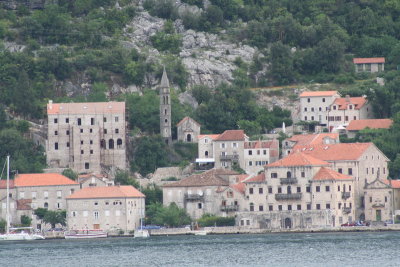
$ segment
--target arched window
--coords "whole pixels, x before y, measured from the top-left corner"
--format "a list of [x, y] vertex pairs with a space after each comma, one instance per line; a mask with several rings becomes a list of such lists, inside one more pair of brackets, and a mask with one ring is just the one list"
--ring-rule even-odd
[[46, 201], [44, 204], [44, 208], [48, 208], [48, 203]]
[[167, 119], [164, 120], [166, 125], [168, 123], [168, 119]]
[[117, 148], [121, 148], [122, 146], [122, 139], [120, 138], [118, 139], [117, 140]]
[[288, 171], [287, 174], [287, 178], [291, 178], [292, 176], [290, 171]]
[[102, 149], [106, 149], [106, 142], [103, 138], [100, 142], [100, 146]]
[[113, 139], [109, 139], [109, 149], [114, 149], [114, 140]]
[[192, 137], [191, 134], [187, 134], [186, 142], [187, 140], [187, 142], [191, 142], [192, 141]]
[[207, 158], [209, 156], [209, 152], [207, 151], [205, 151], [205, 157]]

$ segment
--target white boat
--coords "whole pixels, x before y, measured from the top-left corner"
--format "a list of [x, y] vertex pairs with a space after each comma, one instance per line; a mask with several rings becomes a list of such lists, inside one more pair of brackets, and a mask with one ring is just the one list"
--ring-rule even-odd
[[104, 231], [100, 229], [82, 229], [78, 230], [73, 230], [67, 231], [64, 233], [65, 239], [78, 239], [97, 238], [105, 238], [108, 236], [107, 232]]
[[10, 218], [10, 213], [9, 206], [10, 208], [9, 197], [9, 156], [7, 156], [7, 183], [6, 195], [7, 193], [6, 202], [6, 233], [1, 235], [0, 236], [0, 241], [14, 241], [37, 240], [41, 240], [45, 239], [45, 237], [39, 234], [35, 233], [33, 228], [31, 227], [27, 227], [11, 228], [10, 225], [11, 225]]
[[141, 224], [140, 228], [136, 230], [135, 230], [134, 234], [134, 238], [146, 238], [150, 237], [150, 234], [148, 230], [147, 229], [143, 229], [143, 218], [140, 219]]
[[191, 232], [195, 235], [202, 235], [203, 236], [208, 234], [209, 233], [205, 230], [195, 230]]

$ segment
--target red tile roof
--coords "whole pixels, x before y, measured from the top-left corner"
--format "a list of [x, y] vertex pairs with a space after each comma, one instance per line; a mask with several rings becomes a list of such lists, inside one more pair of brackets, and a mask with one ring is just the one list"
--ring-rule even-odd
[[58, 114], [93, 114], [116, 113], [125, 113], [125, 102], [94, 102], [90, 103], [89, 102], [85, 103], [57, 103], [47, 104], [47, 114], [51, 115]]
[[244, 148], [246, 149], [271, 148], [278, 148], [279, 146], [279, 141], [275, 139], [273, 140], [261, 140], [245, 142], [244, 144]]
[[296, 150], [316, 158], [327, 161], [346, 160], [358, 160], [361, 156], [369, 147], [373, 145], [372, 143], [340, 143], [336, 144], [313, 145], [298, 147]]
[[265, 180], [265, 172], [263, 172], [255, 176], [244, 181], [244, 183], [253, 182], [257, 183], [258, 182], [265, 182], [266, 178]]
[[234, 184], [230, 185], [231, 188], [237, 191], [242, 194], [245, 194], [246, 185], [243, 183], [236, 183], [238, 184]]
[[219, 137], [219, 134], [207, 134], [203, 135], [198, 135], [198, 138], [199, 140], [203, 138], [208, 137], [213, 140], [214, 140]]
[[90, 187], [84, 188], [78, 191], [67, 197], [67, 199], [85, 199], [108, 198], [141, 198], [145, 197], [145, 195], [132, 186], [106, 186], [102, 187]]
[[29, 210], [33, 209], [31, 207], [32, 199], [19, 199], [21, 200], [17, 200], [17, 210]]
[[178, 126], [184, 123], [185, 121], [190, 120], [199, 126], [201, 126], [198, 122], [191, 118], [187, 116], [183, 118], [176, 126]]
[[305, 91], [300, 94], [300, 97], [318, 97], [329, 96], [333, 96], [339, 93], [336, 91]]
[[217, 141], [245, 141], [246, 137], [247, 137], [244, 132], [244, 130], [227, 130], [220, 134], [218, 138], [214, 139]]
[[296, 166], [322, 166], [329, 165], [329, 163], [320, 159], [305, 154], [300, 152], [294, 152], [282, 159], [273, 163], [266, 165], [266, 167], [277, 167]]
[[367, 103], [367, 99], [364, 97], [344, 97], [342, 98], [336, 98], [334, 102], [334, 104], [339, 106], [338, 109], [341, 110], [346, 110], [348, 109], [348, 105], [353, 105], [356, 110], [360, 109], [362, 107]]
[[[0, 189], [6, 189], [7, 185], [7, 180], [0, 180]], [[9, 188], [14, 188], [14, 180], [9, 180]]]
[[354, 179], [350, 176], [342, 174], [333, 170], [329, 168], [321, 167], [319, 171], [317, 172], [313, 178], [313, 180], [317, 181], [326, 180], [350, 180]]
[[353, 63], [356, 64], [374, 63], [385, 63], [385, 58], [383, 57], [377, 57], [373, 58], [353, 58]]
[[361, 130], [366, 128], [377, 129], [386, 129], [390, 128], [393, 122], [391, 119], [366, 119], [364, 120], [352, 120], [347, 127], [346, 130], [351, 131], [356, 131]]
[[226, 171], [222, 169], [211, 169], [211, 170], [204, 172], [200, 174], [195, 174], [181, 180], [173, 183], [166, 184], [162, 187], [185, 187], [208, 186], [229, 186], [229, 182], [226, 180], [220, 177], [220, 175], [228, 175], [237, 174], [236, 172], [228, 171]]
[[80, 184], [60, 174], [56, 173], [36, 173], [34, 174], [19, 174], [15, 177], [14, 182], [15, 187], [22, 187], [39, 186], [43, 186], [66, 185], [78, 185]]
[[338, 141], [339, 143], [339, 133], [321, 133], [317, 134], [313, 134], [295, 135], [287, 139], [287, 141], [295, 142], [296, 143], [294, 147], [292, 148], [294, 149], [298, 146], [310, 145], [319, 144], [324, 144], [324, 139], [327, 138], [334, 139]]
[[391, 185], [392, 188], [395, 188], [399, 189], [400, 187], [400, 180], [389, 180], [385, 179], [387, 180], [383, 180], [384, 183], [388, 185]]

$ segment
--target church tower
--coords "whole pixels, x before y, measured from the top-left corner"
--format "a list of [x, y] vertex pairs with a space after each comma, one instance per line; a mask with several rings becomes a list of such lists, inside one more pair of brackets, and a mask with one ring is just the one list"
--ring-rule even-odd
[[171, 108], [170, 89], [169, 82], [164, 66], [164, 68], [161, 80], [159, 92], [160, 98], [160, 133], [162, 137], [168, 145], [172, 145], [171, 119]]

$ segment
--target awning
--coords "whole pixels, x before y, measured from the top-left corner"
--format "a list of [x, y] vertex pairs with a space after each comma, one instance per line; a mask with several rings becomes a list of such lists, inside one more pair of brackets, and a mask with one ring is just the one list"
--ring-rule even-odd
[[215, 159], [213, 158], [197, 158], [196, 161], [196, 163], [211, 163], [215, 162]]

